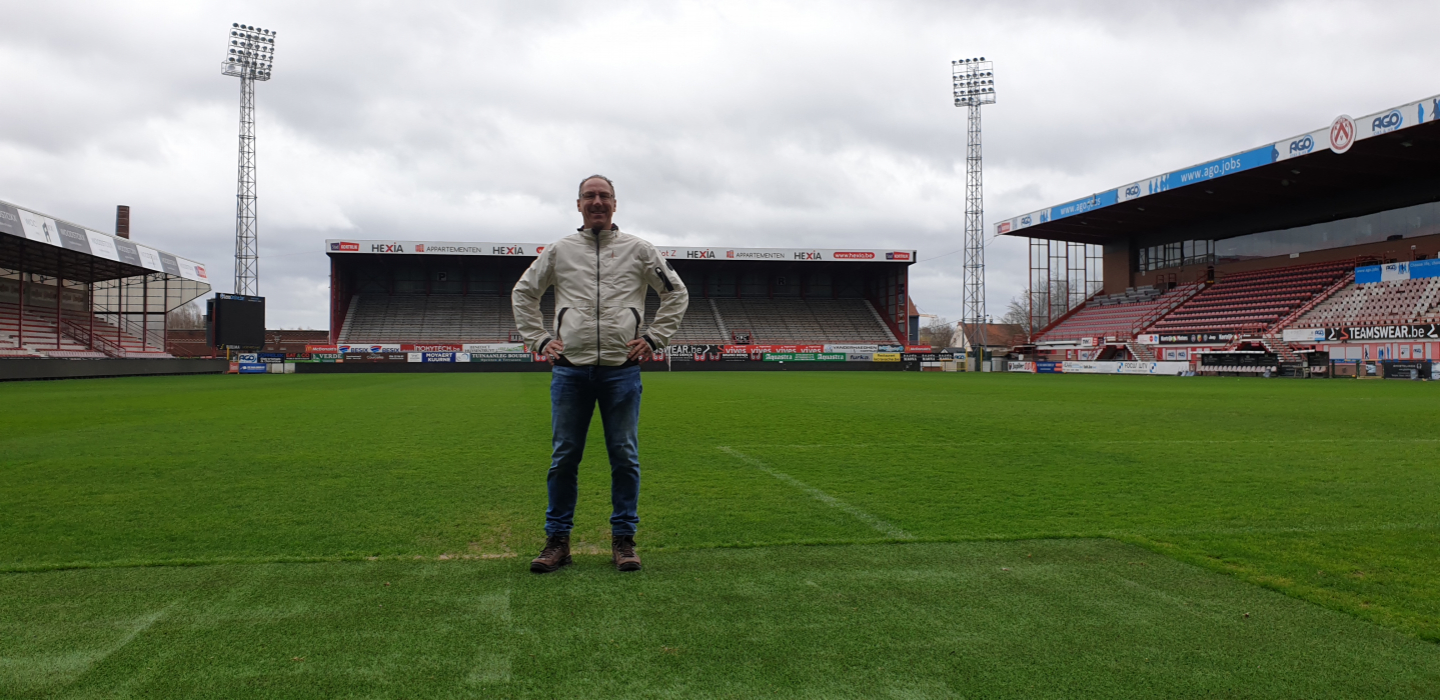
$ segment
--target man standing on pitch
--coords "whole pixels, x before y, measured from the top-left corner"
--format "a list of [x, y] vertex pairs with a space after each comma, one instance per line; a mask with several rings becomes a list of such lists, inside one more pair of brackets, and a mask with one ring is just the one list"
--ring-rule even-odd
[[[612, 475], [612, 556], [618, 571], [636, 571], [642, 567], [635, 550], [640, 471], [638, 459], [638, 423], [642, 389], [639, 362], [666, 345], [679, 326], [689, 301], [685, 285], [650, 243], [620, 231], [612, 221], [617, 206], [613, 182], [595, 174], [581, 181], [577, 206], [584, 224], [578, 231], [545, 248], [516, 284], [512, 296], [515, 321], [529, 348], [552, 360], [552, 461], [547, 478], [546, 546], [530, 565], [533, 572], [551, 572], [571, 562], [569, 539], [577, 497], [577, 473], [595, 406], [599, 406]], [[545, 329], [539, 299], [552, 285], [555, 290], [555, 317], [553, 333]], [[647, 287], [657, 290], [661, 304], [648, 330], [643, 324]]]

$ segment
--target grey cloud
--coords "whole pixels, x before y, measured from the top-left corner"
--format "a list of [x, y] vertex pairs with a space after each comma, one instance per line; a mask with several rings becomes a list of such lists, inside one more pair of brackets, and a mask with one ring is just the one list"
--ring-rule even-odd
[[[275, 325], [324, 325], [327, 264], [320, 242], [328, 236], [547, 241], [573, 226], [573, 186], [578, 177], [598, 170], [618, 179], [622, 225], [663, 242], [724, 245], [916, 247], [923, 262], [913, 269], [913, 295], [925, 311], [959, 317], [960, 254], [963, 221], [964, 113], [949, 104], [949, 60], [978, 54], [996, 60], [1000, 102], [985, 111], [987, 217], [996, 220], [1319, 126], [1339, 112], [1362, 113], [1435, 92], [1429, 33], [1440, 11], [1431, 4], [1399, 1], [1382, 12], [1364, 3], [781, 3], [663, 3], [598, 6], [578, 3], [269, 3], [236, 8], [195, 4], [32, 3], [9, 6], [0, 49], [0, 83], [13, 98], [0, 102], [0, 152], [12, 166], [0, 171], [0, 196], [108, 230], [117, 202], [135, 205], [137, 236], [207, 263], [218, 279], [228, 279], [233, 248], [236, 82], [217, 73], [229, 22], [242, 21], [278, 29], [275, 79], [258, 87], [262, 281]], [[990, 243], [988, 279], [993, 313], [1025, 285], [1025, 242], [1001, 238]]]

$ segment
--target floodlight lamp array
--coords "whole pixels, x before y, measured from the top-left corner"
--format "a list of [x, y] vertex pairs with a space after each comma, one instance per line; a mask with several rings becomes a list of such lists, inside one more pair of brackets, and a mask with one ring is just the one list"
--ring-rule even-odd
[[988, 61], [983, 57], [952, 61], [952, 79], [953, 95], [956, 106], [967, 106], [973, 104], [991, 104], [995, 102], [995, 85], [993, 69], [993, 62]]
[[270, 79], [274, 59], [276, 31], [237, 23], [233, 23], [228, 38], [228, 50], [226, 61], [222, 66], [222, 73], [260, 80]]

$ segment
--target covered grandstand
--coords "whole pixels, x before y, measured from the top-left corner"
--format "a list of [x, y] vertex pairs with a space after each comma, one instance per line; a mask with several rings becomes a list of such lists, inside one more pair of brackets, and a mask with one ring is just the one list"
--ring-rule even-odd
[[1440, 353], [1440, 278], [1429, 278], [1422, 263], [1411, 276], [1412, 262], [1434, 260], [1440, 250], [1440, 97], [1433, 97], [1358, 118], [1340, 117], [1324, 128], [1002, 221], [995, 233], [1030, 238], [1030, 339], [1018, 350], [1039, 360], [1195, 360], [1202, 353], [1249, 349], [1274, 355], [1279, 362], [1298, 361], [1298, 353], [1320, 351], [1335, 359], [1432, 360]]
[[170, 358], [167, 348], [168, 312], [210, 291], [205, 265], [129, 240], [127, 231], [118, 237], [12, 204], [0, 201], [0, 358], [137, 359]]
[[[686, 345], [764, 345], [897, 344], [910, 337], [912, 323], [908, 307], [908, 268], [915, 260], [915, 251], [661, 247], [661, 252], [690, 289], [690, 307], [672, 343]], [[515, 282], [543, 248], [542, 244], [374, 240], [327, 240], [331, 264], [331, 341], [338, 345], [451, 345], [518, 342], [509, 296]], [[647, 323], [652, 319], [660, 301], [652, 290], [643, 313]], [[553, 297], [549, 294], [541, 301], [547, 325], [553, 324]]]

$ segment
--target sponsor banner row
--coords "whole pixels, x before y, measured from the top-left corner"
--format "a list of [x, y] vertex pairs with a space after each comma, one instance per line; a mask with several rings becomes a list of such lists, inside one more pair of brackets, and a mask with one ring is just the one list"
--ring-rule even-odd
[[[311, 353], [251, 353], [240, 356], [244, 362], [327, 361], [431, 362], [547, 362], [545, 356], [522, 352], [417, 351], [393, 349], [397, 346], [341, 346], [307, 346]], [[950, 353], [848, 353], [812, 351], [804, 352], [726, 352], [718, 345], [701, 346], [689, 345], [668, 347], [666, 353], [655, 353], [654, 361], [748, 361], [895, 362], [952, 360], [956, 357]], [[331, 348], [340, 350], [334, 353], [320, 352]]]
[[1381, 282], [1440, 277], [1440, 259], [1423, 260], [1388, 263], [1383, 265], [1364, 266], [1355, 268], [1355, 283], [1360, 284], [1371, 284]]
[[408, 352], [403, 354], [407, 362], [442, 363], [467, 362], [533, 362], [546, 361], [544, 357], [526, 352], [519, 353], [457, 352], [440, 352], [429, 351], [425, 352]]
[[357, 353], [429, 352], [505, 353], [529, 353], [522, 343], [461, 344], [429, 343], [381, 343], [357, 342], [337, 345], [306, 345], [306, 352], [341, 353], [339, 354]]
[[1440, 109], [1440, 95], [1359, 118], [1340, 115], [1329, 126], [1226, 157], [1189, 167], [1002, 221], [996, 224], [996, 234], [1006, 234], [1036, 225], [1189, 185], [1203, 183], [1214, 179], [1323, 150], [1343, 154], [1357, 141], [1436, 120]]
[[1228, 342], [1235, 339], [1235, 333], [1191, 333], [1189, 334], [1141, 334], [1137, 336], [1137, 342], [1143, 345], [1191, 344], [1217, 343]]
[[1082, 374], [1090, 373], [1097, 374], [1148, 374], [1175, 375], [1189, 370], [1191, 365], [1187, 362], [1171, 362], [1167, 361], [1151, 362], [1128, 362], [1110, 361], [1070, 362], [1063, 362], [1063, 372]]
[[0, 202], [0, 232], [37, 242], [105, 259], [209, 284], [208, 276], [204, 265], [125, 239], [92, 230], [5, 203]]
[[1191, 368], [1188, 362], [1162, 362], [1079, 361], [1049, 362], [1045, 361], [1029, 362], [1012, 362], [1008, 362], [1008, 370], [1013, 372], [1085, 374], [1127, 374], [1172, 375], [1183, 373]]
[[847, 357], [845, 353], [767, 353], [762, 357], [763, 361], [771, 362], [798, 361], [837, 361], [841, 362], [846, 361]]
[[[657, 247], [661, 256], [672, 259], [805, 262], [814, 261], [873, 262], [915, 262], [916, 250], [807, 249], [695, 247]], [[544, 251], [545, 244], [505, 242], [463, 242], [400, 240], [368, 240], [326, 239], [326, 251], [333, 254], [365, 254], [448, 255], [523, 257], [536, 257]]]
[[[819, 353], [858, 354], [891, 353], [931, 353], [931, 346], [911, 346], [895, 344], [767, 345], [675, 344], [667, 347], [666, 352], [675, 356], [712, 355], [730, 354], [741, 355], [754, 355], [794, 353], [808, 354]], [[336, 345], [306, 345], [306, 351], [313, 353], [340, 353], [446, 352], [489, 353], [528, 353], [523, 343], [502, 343], [482, 344], [460, 343], [450, 344], [356, 342]]]
[[[825, 345], [721, 345], [722, 352], [759, 354], [768, 353], [881, 353], [931, 353], [933, 348], [927, 346], [892, 344], [829, 344]], [[674, 348], [699, 347], [715, 347], [713, 346], [670, 346]]]

